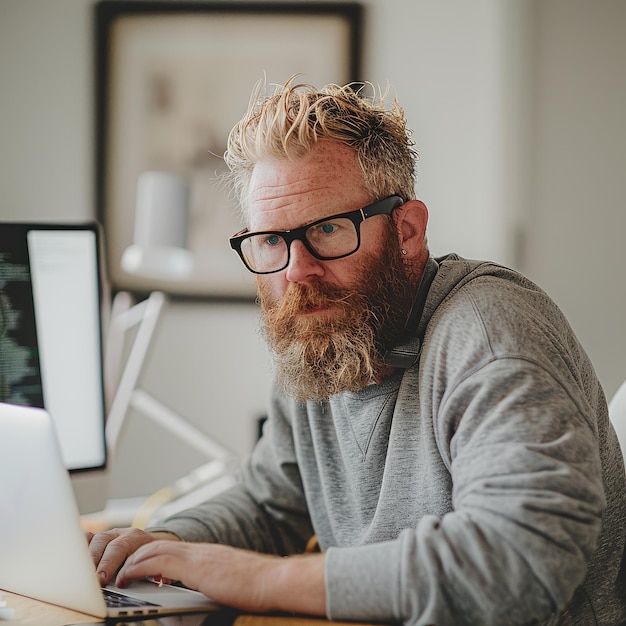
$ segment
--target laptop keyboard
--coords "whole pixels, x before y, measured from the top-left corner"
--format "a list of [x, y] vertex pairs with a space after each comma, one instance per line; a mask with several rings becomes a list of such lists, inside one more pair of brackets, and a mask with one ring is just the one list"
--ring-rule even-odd
[[158, 605], [122, 594], [114, 591], [108, 588], [102, 588], [103, 595], [107, 606], [112, 608], [129, 607], [154, 606], [158, 606]]

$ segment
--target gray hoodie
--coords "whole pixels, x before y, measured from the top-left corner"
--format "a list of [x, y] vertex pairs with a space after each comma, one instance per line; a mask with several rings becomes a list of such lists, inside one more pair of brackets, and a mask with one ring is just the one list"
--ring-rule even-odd
[[609, 422], [605, 397], [590, 362], [561, 312], [542, 290], [515, 271], [487, 262], [468, 261], [453, 255], [429, 262], [436, 271], [406, 349], [415, 363], [395, 372], [380, 384], [304, 405], [273, 391], [265, 431], [244, 467], [240, 485], [198, 507], [175, 516], [159, 527], [190, 541], [215, 541], [282, 555], [300, 551], [314, 533], [326, 555], [327, 612], [330, 618], [426, 624], [537, 624], [616, 625], [626, 621], [626, 480], [618, 440]]

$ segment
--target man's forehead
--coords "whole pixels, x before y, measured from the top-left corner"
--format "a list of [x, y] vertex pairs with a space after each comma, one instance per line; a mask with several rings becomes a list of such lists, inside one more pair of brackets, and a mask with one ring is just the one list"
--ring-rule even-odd
[[324, 199], [321, 194], [310, 193], [292, 194], [272, 198], [268, 197], [259, 198], [250, 204], [250, 230], [264, 230], [268, 229], [287, 230], [298, 227], [327, 215], [339, 212], [334, 209], [337, 205], [331, 200]]
[[262, 161], [256, 165], [251, 178], [248, 197], [248, 210], [250, 221], [250, 228], [254, 230], [275, 228], [283, 230], [297, 227], [323, 217], [364, 206], [370, 198], [364, 188], [363, 179], [356, 160], [316, 160], [313, 154], [304, 158], [288, 161]]
[[266, 158], [258, 161], [254, 166], [251, 177], [251, 188], [264, 184], [281, 185], [287, 185], [297, 182], [309, 180], [315, 181], [319, 179], [326, 181], [338, 180], [347, 176], [352, 177], [362, 175], [356, 154], [353, 149], [337, 142], [325, 142], [317, 143], [309, 153], [299, 157], [287, 158]]

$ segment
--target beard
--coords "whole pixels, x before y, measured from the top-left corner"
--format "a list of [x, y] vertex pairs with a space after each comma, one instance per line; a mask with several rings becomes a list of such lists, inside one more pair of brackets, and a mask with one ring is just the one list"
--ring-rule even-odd
[[[401, 336], [414, 298], [418, 277], [409, 264], [402, 259], [395, 229], [391, 223], [385, 232], [380, 254], [367, 256], [359, 268], [357, 281], [348, 288], [341, 288], [320, 282], [305, 284], [292, 282], [279, 302], [272, 296], [269, 287], [260, 279], [258, 286], [262, 320], [262, 331], [274, 358], [278, 385], [283, 393], [300, 401], [322, 400], [341, 392], [356, 391], [381, 378], [390, 369], [384, 360], [385, 351], [395, 345]], [[306, 313], [321, 308], [322, 312]]]

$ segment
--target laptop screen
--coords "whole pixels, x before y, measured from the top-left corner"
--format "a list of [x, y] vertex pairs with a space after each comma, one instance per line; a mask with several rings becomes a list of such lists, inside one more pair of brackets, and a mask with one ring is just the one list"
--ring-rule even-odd
[[45, 408], [51, 415], [57, 432], [65, 465], [68, 470], [75, 471], [102, 468], [106, 463], [104, 390], [102, 360], [102, 291], [99, 232], [96, 224], [76, 225], [0, 223], [0, 402]]

